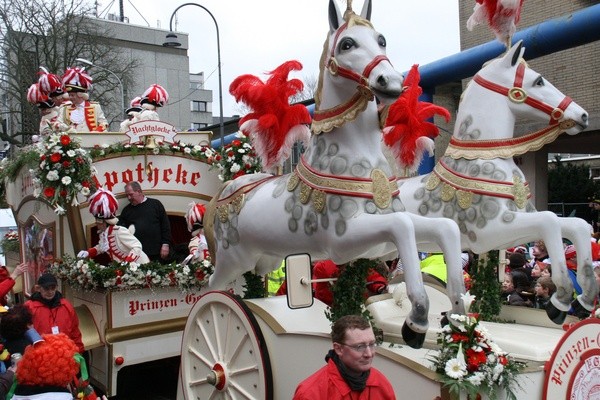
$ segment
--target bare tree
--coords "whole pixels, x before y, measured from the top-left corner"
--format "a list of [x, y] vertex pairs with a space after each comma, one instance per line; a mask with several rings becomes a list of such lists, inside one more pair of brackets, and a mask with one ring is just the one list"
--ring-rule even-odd
[[[100, 66], [110, 66], [110, 70], [121, 78], [124, 88], [133, 83], [133, 70], [139, 65], [135, 60], [130, 60], [115, 47], [111, 45], [112, 35], [107, 24], [100, 23], [94, 17], [94, 7], [89, 0], [0, 0], [0, 72], [0, 109], [3, 128], [0, 132], [0, 139], [14, 143], [26, 143], [31, 135], [37, 134], [39, 121], [38, 111], [26, 99], [26, 91], [31, 84], [37, 81], [39, 66], [44, 66], [51, 72], [60, 75], [69, 67], [77, 65], [76, 58], [84, 58]], [[114, 116], [115, 120], [122, 116], [119, 82], [102, 69], [92, 69], [90, 72], [94, 81], [92, 99], [101, 103], [106, 115]]]

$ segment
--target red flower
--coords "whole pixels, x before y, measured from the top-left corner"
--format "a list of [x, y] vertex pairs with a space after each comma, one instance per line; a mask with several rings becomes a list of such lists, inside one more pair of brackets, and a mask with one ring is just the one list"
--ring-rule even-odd
[[67, 135], [61, 135], [60, 140], [60, 141], [63, 146], [65, 146], [69, 145], [71, 141], [69, 136]]
[[50, 157], [50, 161], [54, 163], [56, 163], [60, 161], [61, 159], [61, 155], [58, 153], [53, 153]]
[[244, 170], [240, 170], [232, 176], [232, 179], [236, 179], [236, 178], [246, 174]]
[[67, 191], [63, 189], [63, 190], [60, 191], [61, 198], [62, 196], [63, 198], [67, 196]]
[[205, 275], [204, 271], [200, 268], [198, 268], [195, 272], [196, 279], [200, 281], [203, 281], [205, 279]]
[[46, 155], [44, 154], [43, 153], [40, 157], [40, 160], [43, 161], [46, 159]]
[[240, 140], [234, 140], [231, 142], [232, 146], [239, 147], [240, 147], [242, 143], [241, 142]]
[[504, 366], [506, 366], [508, 364], [508, 360], [507, 357], [503, 356], [499, 356], [498, 359], [500, 363]]
[[123, 276], [123, 271], [119, 270], [116, 270], [115, 273], [117, 277], [119, 277]]
[[476, 351], [472, 349], [467, 349], [466, 352], [467, 364], [467, 368], [470, 372], [477, 371], [480, 365], [486, 363], [487, 359], [485, 353], [482, 351]]
[[468, 342], [469, 340], [468, 336], [464, 335], [465, 334], [458, 333], [454, 332], [456, 333], [452, 333], [451, 338], [452, 336], [452, 341], [457, 343], [460, 342]]
[[54, 197], [55, 193], [55, 189], [52, 187], [46, 187], [43, 192], [45, 197], [50, 198]]
[[217, 154], [215, 157], [216, 160], [219, 161], [222, 159], [221, 155]]
[[80, 157], [78, 157], [74, 160], [79, 164], [83, 164], [84, 162], [84, 160]]
[[82, 181], [81, 183], [82, 187], [84, 187], [89, 188], [90, 186], [89, 182], [85, 181]]
[[62, 162], [63, 167], [65, 168], [69, 168], [71, 164], [70, 162], [65, 160], [65, 161]]
[[228, 157], [232, 157], [234, 156], [234, 152], [230, 150], [230, 151], [227, 152]]

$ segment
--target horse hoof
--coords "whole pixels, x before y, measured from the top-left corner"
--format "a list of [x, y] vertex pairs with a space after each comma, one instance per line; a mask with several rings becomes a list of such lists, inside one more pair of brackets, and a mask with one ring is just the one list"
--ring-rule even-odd
[[405, 322], [401, 331], [403, 339], [407, 345], [413, 348], [417, 349], [422, 348], [425, 338], [425, 333], [420, 333], [416, 332], [409, 327]]
[[587, 310], [578, 300], [579, 299], [575, 299], [571, 304], [571, 313], [576, 317], [580, 319], [584, 319], [589, 317], [591, 312]]
[[567, 312], [563, 311], [560, 310], [553, 305], [552, 302], [548, 302], [546, 309], [547, 316], [556, 324], [562, 324], [566, 318], [567, 314]]

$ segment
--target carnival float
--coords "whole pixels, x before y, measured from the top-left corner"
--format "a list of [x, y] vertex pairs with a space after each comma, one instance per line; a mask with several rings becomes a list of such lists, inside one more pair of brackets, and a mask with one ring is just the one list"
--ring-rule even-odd
[[[576, 218], [559, 218], [548, 212], [537, 212], [530, 202], [526, 177], [513, 162], [513, 156], [539, 149], [562, 133], [577, 134], [587, 126], [587, 112], [525, 64], [523, 43], [509, 45], [520, 7], [518, 0], [507, 23], [507, 52], [483, 66], [463, 94], [449, 148], [429, 175], [399, 178], [394, 173], [412, 169], [432, 144], [438, 128], [425, 120], [436, 115], [450, 117], [445, 109], [418, 100], [421, 93], [416, 65], [404, 78], [385, 57], [385, 39], [370, 23], [371, 1], [366, 1], [359, 15], [354, 13], [350, 0], [345, 10], [330, 0], [328, 38], [322, 54], [313, 117], [302, 105], [289, 105], [288, 98], [302, 88], [302, 82], [287, 76], [302, 65], [292, 60], [275, 69], [266, 82], [248, 74], [240, 77], [229, 87], [233, 96], [253, 110], [240, 121], [240, 139], [233, 144], [242, 154], [254, 149], [262, 161], [263, 172], [229, 174], [222, 184], [222, 154], [210, 147], [210, 133], [177, 131], [167, 123], [149, 119], [128, 125], [126, 133], [51, 133], [12, 166], [6, 194], [19, 226], [22, 259], [32, 264], [22, 289], [27, 296], [40, 269], [49, 269], [62, 278], [62, 290], [77, 308], [86, 347], [91, 351], [91, 381], [109, 396], [117, 395], [117, 376], [124, 367], [181, 355], [177, 399], [290, 399], [298, 383], [323, 365], [323, 356], [330, 347], [330, 325], [325, 304], [312, 298], [310, 261], [328, 259], [342, 265], [357, 259], [402, 259], [403, 277], [390, 283], [390, 292], [369, 298], [365, 306], [383, 337], [373, 365], [388, 376], [397, 395], [418, 399], [461, 398], [480, 393], [485, 398], [584, 398], [597, 387], [599, 343], [597, 317], [578, 322], [566, 312], [572, 307], [592, 312], [598, 290], [593, 276], [587, 223]], [[203, 223], [211, 256], [197, 264], [148, 265], [82, 260], [69, 256], [96, 243], [98, 237], [86, 198], [96, 186], [108, 189], [125, 205], [124, 183], [138, 180], [147, 195], [162, 200], [174, 226], [182, 226], [190, 200], [207, 205]], [[468, 311], [473, 298], [465, 291], [460, 254], [464, 248], [479, 254], [543, 238], [556, 269], [558, 290], [547, 311], [504, 307], [498, 319], [514, 323], [482, 322]], [[234, 293], [244, 272], [267, 273], [279, 267], [286, 259], [288, 295], [244, 300]], [[423, 281], [417, 251], [443, 251], [448, 267], [448, 286]], [[573, 301], [562, 245], [562, 237], [570, 239], [578, 249], [578, 280], [584, 292]], [[298, 140], [307, 147], [294, 171], [287, 175], [273, 174]], [[514, 123], [521, 118], [548, 121], [547, 129], [514, 138]], [[485, 355], [475, 365], [453, 338], [464, 333], [464, 345]], [[381, 147], [387, 144], [391, 158]]]

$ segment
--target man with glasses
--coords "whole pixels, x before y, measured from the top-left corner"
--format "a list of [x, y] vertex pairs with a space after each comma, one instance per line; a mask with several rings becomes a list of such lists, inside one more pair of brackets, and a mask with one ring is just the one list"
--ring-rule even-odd
[[367, 320], [357, 315], [350, 315], [339, 318], [333, 325], [331, 334], [333, 345], [333, 349], [329, 351], [325, 358], [327, 365], [300, 383], [297, 388], [293, 400], [331, 400], [346, 399], [359, 400], [374, 399], [381, 400], [396, 399], [392, 386], [385, 376], [371, 365], [375, 354], [376, 342], [372, 328]]

